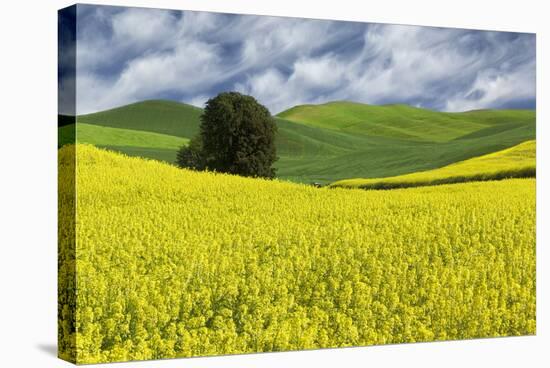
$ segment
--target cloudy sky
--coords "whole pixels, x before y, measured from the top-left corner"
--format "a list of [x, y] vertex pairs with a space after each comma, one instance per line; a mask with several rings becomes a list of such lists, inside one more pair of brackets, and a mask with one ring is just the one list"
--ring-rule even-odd
[[[274, 114], [299, 104], [346, 100], [375, 104], [402, 103], [443, 111], [460, 111], [483, 108], [535, 108], [535, 38], [533, 34], [479, 31], [425, 27], [213, 13], [79, 5], [77, 12], [77, 114], [89, 113], [146, 99], [169, 99], [201, 106], [210, 98], [223, 91], [234, 90], [254, 96]], [[61, 88], [70, 85], [71, 81], [60, 78]]]

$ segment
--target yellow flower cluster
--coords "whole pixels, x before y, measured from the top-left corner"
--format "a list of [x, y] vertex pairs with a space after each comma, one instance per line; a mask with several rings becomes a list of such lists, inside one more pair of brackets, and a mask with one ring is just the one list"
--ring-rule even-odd
[[[60, 284], [69, 286], [60, 290], [59, 350], [79, 363], [88, 363], [364, 345], [531, 334], [535, 334], [535, 179], [517, 179], [384, 191], [321, 189], [286, 182], [252, 179], [213, 173], [182, 170], [159, 162], [127, 157], [85, 145], [77, 145], [76, 253], [71, 232], [60, 232]], [[71, 170], [64, 157], [74, 154], [74, 145], [60, 149], [61, 180], [70, 183]], [[60, 206], [60, 223], [70, 223], [71, 209]], [[60, 197], [70, 195], [72, 185], [60, 185]], [[76, 297], [71, 280], [76, 279]], [[75, 307], [75, 313], [61, 312]], [[76, 269], [76, 277], [66, 270]]]

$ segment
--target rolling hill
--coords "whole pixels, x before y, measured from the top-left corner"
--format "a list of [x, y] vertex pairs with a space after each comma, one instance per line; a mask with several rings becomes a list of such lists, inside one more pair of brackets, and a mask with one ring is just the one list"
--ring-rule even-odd
[[[535, 112], [527, 110], [482, 110], [460, 113], [444, 113], [402, 105], [375, 106], [343, 101], [317, 105], [303, 105], [294, 107], [277, 115], [278, 134], [276, 142], [279, 159], [276, 163], [279, 178], [304, 183], [319, 182], [325, 184], [348, 178], [377, 178], [394, 176], [438, 168], [474, 157], [505, 149], [535, 138]], [[172, 101], [150, 100], [92, 114], [78, 116], [77, 141], [122, 152], [132, 156], [140, 156], [173, 163], [176, 156], [177, 148], [199, 132], [201, 108]], [[71, 124], [61, 128], [70, 134]]]
[[90, 114], [78, 116], [77, 121], [81, 123], [117, 128], [137, 130], [188, 138], [192, 137], [198, 133], [200, 124], [199, 118], [202, 113], [202, 109], [194, 106], [173, 101], [163, 100], [148, 100], [112, 109]]
[[[174, 162], [176, 157], [176, 153], [179, 148], [189, 142], [188, 138], [165, 134], [132, 129], [127, 129], [81, 123], [79, 122], [76, 128], [76, 133], [78, 142], [92, 144], [99, 147], [121, 152], [125, 153], [132, 156], [139, 156], [156, 159], [161, 161]], [[74, 125], [63, 126], [59, 130], [59, 135], [60, 145], [71, 143], [74, 135]]]
[[489, 127], [506, 123], [527, 124], [533, 119], [534, 113], [528, 110], [516, 110], [494, 111], [490, 110], [461, 113], [445, 113], [404, 105], [387, 105], [377, 106], [345, 101], [337, 101], [318, 105], [300, 105], [279, 113], [278, 116], [287, 120], [312, 126], [348, 132], [355, 134], [430, 142], [444, 142], [483, 130]]
[[335, 182], [330, 187], [366, 189], [386, 189], [414, 187], [476, 181], [498, 180], [512, 178], [536, 177], [536, 141], [527, 141], [513, 147], [500, 151], [480, 156], [436, 169], [393, 177], [376, 179], [348, 179]]
[[[310, 180], [325, 183], [353, 177], [372, 178], [393, 176], [442, 167], [452, 163], [508, 148], [535, 137], [535, 112], [528, 110], [482, 110], [459, 113], [444, 113], [402, 105], [375, 106], [343, 101], [317, 105], [303, 105], [294, 107], [277, 115], [279, 119], [280, 139], [284, 139], [299, 129], [307, 127], [316, 132], [322, 131], [334, 138], [328, 143], [342, 151], [332, 154], [327, 154], [321, 159], [311, 156], [309, 150], [302, 150], [303, 154], [289, 154], [287, 145], [283, 144], [279, 149], [282, 158], [278, 164], [280, 176], [295, 181]], [[308, 134], [307, 136], [317, 138], [317, 135]]]
[[[178, 148], [187, 143], [189, 139], [199, 132], [201, 109], [191, 105], [165, 100], [147, 100], [91, 114], [77, 116], [78, 128], [76, 132], [78, 143], [89, 143], [100, 147], [122, 152], [129, 155], [150, 158], [171, 163], [175, 162]], [[74, 124], [60, 127], [59, 138], [59, 146], [71, 142], [74, 135]]]

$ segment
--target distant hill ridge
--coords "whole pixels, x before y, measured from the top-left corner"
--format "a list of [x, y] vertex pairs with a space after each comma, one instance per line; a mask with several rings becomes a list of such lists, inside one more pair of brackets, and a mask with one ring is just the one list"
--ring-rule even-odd
[[495, 125], [512, 122], [521, 123], [528, 123], [534, 120], [535, 112], [531, 110], [480, 110], [457, 113], [440, 112], [401, 104], [379, 105], [373, 105], [344, 101], [336, 101], [318, 105], [298, 105], [276, 115], [290, 121], [331, 129], [335, 129], [374, 136], [383, 136], [393, 138], [411, 139], [425, 141], [442, 142], [458, 138]]
[[202, 113], [202, 109], [191, 105], [174, 101], [164, 100], [146, 100], [99, 112], [78, 116], [76, 121], [84, 123], [111, 127], [116, 128], [140, 130], [189, 138], [198, 133], [200, 122], [199, 118]]
[[[280, 158], [276, 163], [279, 178], [300, 182], [315, 182], [327, 183], [350, 178], [379, 178], [438, 168], [459, 161], [504, 149], [535, 138], [535, 112], [528, 110], [487, 110], [456, 113], [445, 113], [404, 105], [372, 105], [343, 101], [336, 101], [318, 105], [299, 105], [275, 115], [278, 127], [277, 150]], [[78, 141], [136, 156], [152, 158], [174, 163], [178, 144], [184, 144], [199, 132], [201, 108], [179, 102], [164, 100], [147, 100], [103, 111], [79, 116]], [[71, 131], [71, 124], [60, 128], [60, 136]], [[119, 129], [109, 131], [103, 128]]]

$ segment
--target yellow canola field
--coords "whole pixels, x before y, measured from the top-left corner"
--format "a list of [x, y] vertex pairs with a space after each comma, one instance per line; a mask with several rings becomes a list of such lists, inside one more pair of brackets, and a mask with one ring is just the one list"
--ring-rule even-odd
[[[129, 157], [84, 145], [77, 145], [76, 300], [72, 301], [71, 232], [60, 232], [60, 284], [68, 286], [60, 289], [60, 355], [71, 356], [70, 347], [77, 346], [76, 362], [85, 363], [395, 343], [531, 334], [535, 334], [535, 179], [515, 179], [385, 191], [363, 191], [339, 189], [318, 189], [305, 185], [183, 170], [155, 161]], [[60, 150], [61, 198], [71, 197], [70, 158], [75, 149], [67, 145]], [[71, 209], [60, 207], [60, 222], [70, 223]], [[70, 313], [71, 303], [76, 303], [76, 316]]]

